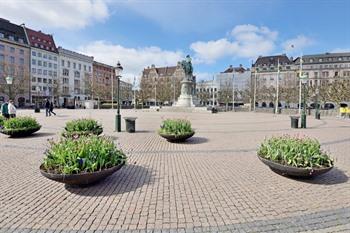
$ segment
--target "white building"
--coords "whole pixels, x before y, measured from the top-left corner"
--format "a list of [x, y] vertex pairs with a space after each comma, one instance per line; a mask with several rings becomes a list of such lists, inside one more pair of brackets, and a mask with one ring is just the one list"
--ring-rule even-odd
[[57, 101], [56, 96], [55, 89], [57, 84], [58, 68], [58, 52], [54, 41], [52, 35], [46, 34], [40, 31], [36, 31], [28, 28], [25, 28], [26, 35], [30, 44], [31, 48], [31, 61], [30, 65], [31, 73], [31, 104], [37, 103], [42, 106], [45, 102], [45, 98], [55, 102]]
[[60, 106], [76, 106], [74, 107], [84, 106], [83, 102], [89, 98], [89, 94], [90, 84], [92, 78], [93, 70], [93, 57], [88, 56], [72, 51], [60, 47], [58, 48], [59, 56], [59, 89], [60, 95], [59, 102]]

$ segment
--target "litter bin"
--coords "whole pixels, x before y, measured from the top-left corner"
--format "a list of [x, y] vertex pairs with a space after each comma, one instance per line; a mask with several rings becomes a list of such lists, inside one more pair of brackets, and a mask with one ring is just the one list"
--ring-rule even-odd
[[298, 128], [298, 122], [300, 117], [298, 116], [290, 116], [291, 120], [291, 128]]
[[124, 117], [126, 125], [126, 131], [130, 133], [136, 132], [135, 131], [135, 122], [137, 118], [135, 117]]
[[217, 108], [214, 107], [211, 109], [212, 113], [217, 113], [218, 112]]

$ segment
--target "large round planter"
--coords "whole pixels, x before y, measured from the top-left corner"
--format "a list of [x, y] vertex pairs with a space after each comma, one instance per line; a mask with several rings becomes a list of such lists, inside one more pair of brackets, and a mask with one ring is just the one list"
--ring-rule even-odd
[[118, 170], [123, 166], [124, 166], [124, 163], [113, 167], [99, 171], [87, 173], [75, 174], [68, 175], [66, 174], [61, 174], [51, 173], [43, 169], [43, 165], [40, 166], [40, 170], [41, 174], [47, 178], [52, 180], [70, 185], [74, 185], [83, 186], [93, 184], [98, 182], [106, 178], [111, 175]]
[[9, 135], [11, 137], [25, 137], [30, 135], [40, 130], [41, 126], [37, 126], [39, 127], [25, 129], [9, 130], [4, 129], [4, 128], [0, 130], [0, 133], [7, 135]]
[[258, 155], [258, 158], [273, 171], [281, 175], [295, 177], [305, 178], [309, 178], [317, 176], [325, 173], [331, 170], [334, 167], [318, 168], [301, 168], [292, 166], [284, 165], [278, 163], [264, 158]]
[[172, 142], [183, 142], [187, 140], [187, 139], [191, 137], [196, 133], [194, 132], [184, 135], [170, 135], [164, 134], [159, 132], [159, 135], [167, 140], [167, 141]]

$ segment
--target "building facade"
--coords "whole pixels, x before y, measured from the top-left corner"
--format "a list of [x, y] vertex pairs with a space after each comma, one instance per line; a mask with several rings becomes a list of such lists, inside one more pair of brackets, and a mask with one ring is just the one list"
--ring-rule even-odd
[[105, 101], [111, 101], [112, 99], [112, 92], [113, 94], [113, 99], [117, 99], [117, 80], [115, 72], [115, 67], [102, 63], [95, 61], [93, 63], [93, 78], [91, 84], [91, 95], [94, 100]]
[[[13, 99], [16, 105], [20, 107], [23, 107], [30, 104], [30, 47], [23, 27], [12, 23], [10, 21], [0, 18], [0, 103]], [[13, 81], [12, 85], [7, 85], [6, 77], [11, 77]]]
[[[308, 85], [313, 86], [320, 85], [318, 86], [326, 85], [336, 79], [346, 78], [350, 77], [350, 52], [346, 53], [329, 53], [310, 55], [306, 55], [302, 57], [303, 61], [302, 66], [304, 76], [305, 74], [309, 78]], [[300, 58], [297, 58], [294, 62], [296, 71], [300, 69]]]
[[31, 47], [30, 59], [31, 79], [31, 103], [40, 105], [38, 106], [43, 106], [47, 98], [57, 104], [58, 98], [58, 92], [58, 51], [56, 46], [52, 35], [43, 33], [43, 32], [24, 27], [29, 43]]
[[156, 67], [153, 65], [144, 69], [142, 73], [140, 84], [140, 89], [141, 89], [139, 98], [146, 106], [163, 105], [173, 105], [176, 101], [180, 94], [181, 90], [181, 81], [185, 78], [185, 73], [179, 61], [177, 66], [163, 67]]
[[[197, 90], [197, 96], [201, 105], [204, 106], [210, 105], [208, 106], [215, 105], [227, 105], [232, 106], [235, 100], [235, 104], [242, 103], [246, 102], [244, 98], [244, 94], [249, 88], [251, 74], [250, 70], [245, 68], [241, 65], [238, 67], [233, 67], [232, 65], [224, 71], [216, 75], [215, 76], [214, 80], [198, 82], [196, 90]], [[233, 98], [233, 93], [235, 93], [235, 98]]]
[[58, 82], [59, 104], [61, 106], [72, 106], [79, 107], [84, 106], [84, 101], [89, 99], [91, 94], [90, 91], [92, 81], [93, 71], [93, 62], [94, 58], [92, 56], [88, 56], [72, 51], [65, 49], [61, 47], [58, 47], [59, 57], [59, 77]]

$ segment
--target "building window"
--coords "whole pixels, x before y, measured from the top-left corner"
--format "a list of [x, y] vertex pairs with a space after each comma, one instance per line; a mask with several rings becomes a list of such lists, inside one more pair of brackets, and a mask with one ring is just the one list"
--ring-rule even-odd
[[81, 70], [81, 64], [79, 64], [78, 67], [79, 70]]
[[14, 36], [10, 35], [9, 37], [9, 41], [10, 40], [14, 41]]
[[36, 52], [34, 51], [32, 51], [32, 56], [36, 56]]
[[1, 62], [5, 60], [5, 55], [4, 54], [0, 54], [0, 60]]
[[57, 57], [55, 56], [53, 57], [54, 61], [57, 61]]
[[336, 76], [338, 76], [338, 72], [336, 70], [335, 75]]
[[53, 73], [54, 78], [55, 77], [57, 77], [57, 72], [55, 70]]
[[67, 67], [70, 68], [70, 61], [67, 61]]
[[20, 49], [20, 54], [23, 55], [24, 55], [24, 50], [22, 49]]
[[45, 77], [43, 80], [43, 83], [47, 83], [47, 79]]
[[2, 33], [0, 33], [0, 38], [4, 38], [4, 34]]
[[76, 63], [73, 62], [73, 68], [76, 69]]
[[45, 61], [43, 61], [43, 66], [46, 67], [47, 67], [47, 62]]
[[40, 76], [42, 73], [42, 69], [38, 69], [37, 72]]
[[65, 61], [63, 60], [61, 60], [61, 64], [63, 68], [65, 65]]
[[50, 54], [48, 57], [49, 60], [52, 60], [52, 56]]
[[52, 65], [54, 66], [54, 69], [57, 69], [57, 64]]
[[48, 79], [48, 83], [51, 84], [52, 84], [52, 79]]
[[38, 57], [42, 57], [42, 53], [40, 52], [38, 52]]
[[50, 76], [52, 76], [52, 71], [50, 69], [48, 72], [49, 77]]
[[32, 86], [32, 91], [36, 91], [36, 86]]
[[318, 72], [314, 72], [314, 77], [317, 78], [318, 76]]
[[42, 78], [38, 78], [38, 83], [41, 83], [42, 82]]
[[324, 60], [321, 58], [320, 57], [319, 62], [322, 62]]
[[10, 63], [13, 64], [15, 63], [15, 57], [11, 56], [10, 59]]
[[89, 66], [89, 72], [91, 72], [91, 66]]
[[32, 68], [32, 73], [35, 74], [36, 72], [36, 68]]
[[47, 70], [43, 70], [43, 75], [47, 75]]
[[42, 61], [40, 60], [38, 60], [38, 64], [37, 62], [38, 66], [42, 66]]
[[43, 54], [43, 58], [47, 59], [47, 54]]
[[80, 78], [80, 72], [76, 71], [74, 73], [74, 77], [76, 78]]
[[20, 60], [20, 65], [24, 65], [24, 58], [20, 58], [20, 59], [19, 62]]
[[49, 69], [50, 68], [52, 68], [52, 63], [50, 61], [48, 64]]
[[0, 44], [0, 51], [4, 51], [5, 50], [5, 46]]
[[32, 77], [32, 82], [36, 82], [36, 77]]
[[88, 70], [85, 68], [87, 68], [85, 64], [84, 67], [84, 71]]
[[62, 72], [63, 75], [65, 76], [69, 76], [69, 70], [67, 69], [63, 69]]
[[11, 53], [15, 53], [15, 48], [14, 47], [10, 47], [10, 51]]

